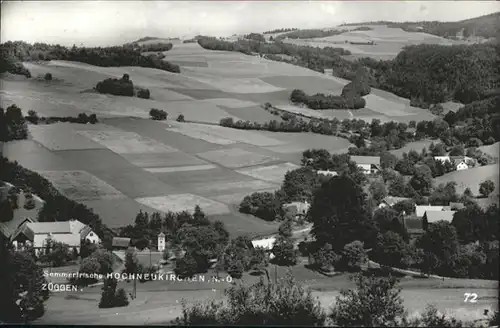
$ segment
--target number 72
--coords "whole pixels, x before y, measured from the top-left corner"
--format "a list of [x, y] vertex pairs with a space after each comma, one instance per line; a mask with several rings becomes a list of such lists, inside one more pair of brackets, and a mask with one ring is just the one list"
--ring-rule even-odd
[[478, 295], [475, 293], [464, 293], [464, 298], [465, 296], [464, 302], [475, 303], [477, 302]]

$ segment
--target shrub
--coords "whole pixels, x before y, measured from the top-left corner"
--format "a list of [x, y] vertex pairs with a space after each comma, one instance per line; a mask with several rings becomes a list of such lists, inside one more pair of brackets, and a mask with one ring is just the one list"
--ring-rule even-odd
[[195, 259], [191, 253], [186, 253], [183, 258], [177, 259], [176, 260], [174, 271], [179, 277], [186, 278], [192, 277], [197, 271], [198, 267], [198, 265]]
[[487, 180], [480, 183], [479, 193], [484, 197], [488, 197], [495, 189], [495, 186], [493, 181], [491, 180]]
[[137, 92], [137, 97], [145, 99], [149, 99], [150, 97], [150, 90], [148, 89], [139, 88]]
[[149, 113], [150, 117], [154, 120], [166, 120], [168, 116], [167, 112], [166, 111], [153, 108], [152, 108]]
[[50, 81], [54, 78], [52, 78], [52, 74], [50, 73], [46, 73], [44, 76], [44, 80], [49, 81]]
[[179, 115], [176, 120], [178, 122], [185, 122], [185, 118], [183, 114], [179, 114]]
[[123, 288], [119, 288], [116, 294], [115, 301], [115, 306], [117, 307], [121, 307], [128, 306], [129, 303], [128, 298], [126, 292]]
[[342, 267], [350, 271], [359, 271], [364, 264], [368, 261], [368, 257], [366, 251], [365, 251], [363, 242], [356, 240], [344, 246], [341, 256]]
[[348, 290], [341, 290], [341, 296], [336, 298], [335, 304], [329, 317], [335, 325], [343, 327], [353, 326], [362, 327], [374, 327], [378, 326], [393, 327], [404, 326], [406, 315], [402, 300], [400, 296], [400, 288], [395, 288], [397, 281], [394, 277], [389, 277], [377, 278], [373, 276], [366, 277], [360, 274], [351, 278], [355, 281], [356, 288]]
[[263, 279], [250, 286], [242, 285], [231, 287], [225, 292], [229, 300], [225, 302], [218, 302], [214, 301], [196, 304], [190, 308], [183, 304], [182, 316], [175, 319], [175, 324], [183, 326], [190, 325], [227, 325], [232, 326], [243, 325], [247, 326], [268, 325], [276, 326], [281, 325], [324, 326], [326, 317], [319, 301], [314, 298], [310, 291], [294, 280], [289, 273], [286, 278], [278, 280], [276, 284], [266, 284]]

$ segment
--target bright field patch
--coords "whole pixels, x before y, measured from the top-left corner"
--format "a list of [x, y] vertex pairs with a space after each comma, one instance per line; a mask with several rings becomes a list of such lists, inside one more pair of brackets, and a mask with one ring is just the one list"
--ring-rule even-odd
[[56, 151], [59, 150], [72, 150], [95, 149], [101, 149], [105, 148], [104, 146], [86, 138], [83, 136], [76, 133], [73, 129], [73, 125], [68, 123], [54, 123], [56, 124], [40, 125], [29, 125], [29, 130], [34, 140], [50, 150]]
[[260, 189], [248, 192], [234, 193], [215, 196], [209, 197], [212, 199], [225, 204], [229, 205], [236, 204], [240, 204], [244, 197], [253, 193], [254, 192], [273, 192], [280, 188], [278, 187], [271, 189]]
[[233, 148], [231, 149], [225, 149], [210, 151], [203, 153], [196, 154], [199, 156], [211, 162], [214, 162], [226, 167], [231, 168], [238, 168], [262, 164], [277, 160], [279, 159], [247, 151], [237, 148]]
[[152, 173], [163, 173], [182, 172], [196, 171], [203, 170], [208, 170], [217, 168], [217, 166], [208, 164], [206, 165], [182, 166], [176, 167], [162, 167], [146, 168], [145, 170]]
[[248, 101], [240, 100], [232, 98], [215, 98], [211, 99], [207, 99], [203, 101], [206, 102], [214, 104], [218, 106], [222, 106], [230, 108], [243, 108], [248, 107], [257, 106], [258, 104]]
[[190, 123], [186, 123], [176, 124], [171, 122], [172, 127], [167, 129], [168, 130], [177, 132], [196, 139], [200, 139], [205, 141], [222, 145], [227, 145], [237, 143], [237, 142], [250, 144], [256, 146], [270, 146], [283, 144], [278, 140], [263, 136], [261, 133], [253, 131], [241, 130], [223, 127], [219, 126]]
[[177, 151], [178, 152], [160, 153], [124, 154], [121, 155], [128, 161], [134, 165], [145, 168], [173, 167], [182, 166], [190, 166], [206, 164], [206, 162], [194, 156], [189, 155], [183, 152]]
[[412, 114], [405, 110], [407, 105], [403, 104], [394, 102], [383, 98], [373, 94], [370, 94], [363, 97], [366, 101], [366, 107], [371, 109], [382, 114], [389, 116], [403, 116]]
[[323, 93], [330, 94], [340, 95], [345, 84], [340, 81], [341, 80], [337, 81], [332, 79], [325, 78], [321, 76], [297, 76], [293, 77], [285, 76], [272, 76], [260, 78], [264, 81], [277, 87], [283, 88], [288, 90], [299, 89], [309, 94]]
[[43, 171], [39, 173], [52, 182], [57, 189], [67, 197], [76, 201], [111, 199], [118, 199], [126, 197], [122, 193], [110, 185], [94, 176], [84, 171]]
[[236, 192], [240, 192], [244, 191], [248, 193], [269, 189], [278, 189], [279, 186], [271, 184], [267, 182], [260, 180], [252, 180], [250, 181], [221, 182], [217, 182], [210, 184], [203, 183], [193, 184], [189, 186], [189, 189], [197, 193], [211, 195], [221, 193]]
[[192, 212], [195, 206], [199, 205], [204, 212], [210, 215], [230, 213], [227, 205], [193, 194], [176, 194], [178, 195], [160, 196], [156, 197], [140, 198], [136, 199], [137, 202], [160, 211], [165, 212], [171, 211], [176, 212], [187, 211]]
[[237, 170], [237, 172], [246, 175], [250, 176], [257, 179], [278, 183], [282, 182], [286, 173], [291, 170], [301, 167], [292, 163], [285, 163], [281, 164], [269, 166], [265, 166], [252, 168]]
[[82, 135], [106, 147], [112, 151], [119, 154], [140, 153], [138, 154], [147, 153], [165, 153], [174, 152], [178, 150], [158, 142], [152, 139], [143, 137], [133, 132], [119, 131], [77, 131]]

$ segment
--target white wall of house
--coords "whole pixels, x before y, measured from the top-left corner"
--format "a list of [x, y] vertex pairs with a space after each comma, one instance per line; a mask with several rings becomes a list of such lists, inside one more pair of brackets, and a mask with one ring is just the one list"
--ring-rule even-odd
[[460, 162], [456, 167], [457, 172], [459, 170], [465, 170], [469, 168], [467, 164], [464, 162]]
[[100, 239], [98, 235], [95, 232], [91, 231], [90, 231], [88, 235], [85, 238], [85, 240], [87, 240], [92, 243], [98, 244], [100, 243]]
[[358, 167], [366, 174], [370, 174], [371, 172], [371, 164], [357, 164]]

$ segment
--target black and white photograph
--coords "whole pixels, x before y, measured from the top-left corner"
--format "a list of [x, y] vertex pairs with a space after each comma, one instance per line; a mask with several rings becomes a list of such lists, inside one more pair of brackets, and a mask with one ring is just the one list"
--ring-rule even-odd
[[1, 0], [0, 41], [0, 325], [264, 326], [385, 327], [499, 327], [499, 315], [500, 1], [104, 1], [29, 1]]

